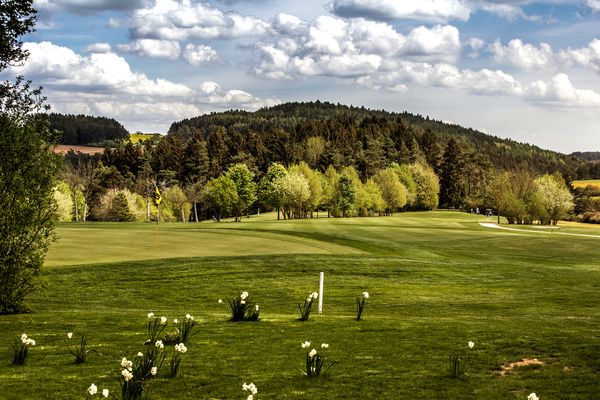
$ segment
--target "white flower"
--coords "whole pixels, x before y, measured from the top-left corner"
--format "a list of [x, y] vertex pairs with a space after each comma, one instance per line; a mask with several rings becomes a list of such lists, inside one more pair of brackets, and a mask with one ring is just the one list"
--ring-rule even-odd
[[173, 322], [174, 324], [178, 324], [178, 319], [174, 319]]
[[[121, 366], [124, 368], [127, 368], [128, 365], [130, 361], [129, 361], [124, 357], [123, 357], [121, 362]], [[138, 355], [140, 354], [139, 352]]]
[[26, 333], [23, 333], [21, 336], [21, 341], [24, 342], [26, 341], [28, 337]]
[[161, 325], [165, 325], [167, 322], [167, 317], [163, 316], [161, 316], [160, 319], [160, 323]]
[[87, 390], [90, 395], [95, 395], [97, 392], [97, 387], [93, 382]]
[[527, 400], [539, 400], [539, 397], [535, 394], [537, 393], [532, 393], [528, 395]]
[[109, 390], [107, 389], [103, 389], [102, 392], [102, 396], [106, 398], [108, 398], [109, 394]]
[[245, 300], [249, 295], [250, 294], [246, 291], [245, 291], [240, 294], [240, 298], [241, 300]]
[[157, 367], [152, 367], [150, 373], [152, 373], [150, 374], [154, 376], [156, 375], [158, 370]]
[[326, 349], [330, 346], [326, 343], [322, 343], [321, 346], [321, 348]]
[[183, 354], [187, 352], [187, 348], [184, 343], [180, 343], [175, 345], [175, 350]]
[[314, 298], [312, 299], [316, 299], [318, 298], [318, 294], [317, 292], [313, 292], [310, 297]]
[[247, 398], [247, 400], [253, 400], [253, 396], [251, 393]]
[[121, 374], [126, 382], [132, 379], [133, 377], [133, 373], [127, 369], [123, 369]]
[[255, 395], [257, 393], [257, 389], [255, 385], [252, 383], [248, 384], [244, 383], [242, 386], [242, 390], [251, 392], [251, 396]]
[[309, 357], [313, 358], [314, 357], [318, 354], [317, 353], [316, 349], [312, 349], [309, 353], [309, 355], [308, 353]]
[[36, 344], [35, 340], [31, 339], [27, 339], [26, 343], [25, 344], [29, 346], [35, 346]]
[[189, 320], [193, 321], [194, 319], [194, 317], [189, 314], [186, 314], [185, 318], [187, 319], [185, 320]]
[[147, 314], [147, 315], [149, 319], [154, 318], [155, 315], [153, 315], [155, 314], [151, 312]]
[[244, 305], [246, 303], [245, 300], [241, 300], [240, 303], [240, 304]]
[[307, 303], [309, 303], [313, 301], [313, 299], [310, 295], [306, 300]]
[[259, 305], [257, 303], [255, 306], [255, 309], [258, 313], [259, 309]]
[[475, 343], [473, 341], [469, 341], [468, 343], [468, 347], [471, 349], [474, 347]]
[[223, 300], [222, 299], [218, 299], [218, 303], [221, 304], [223, 303]]
[[71, 339], [73, 335], [73, 334], [74, 333], [71, 332], [67, 333], [68, 340], [69, 339]]
[[142, 357], [145, 355], [141, 352], [138, 352], [137, 355], [138, 357]]
[[303, 348], [308, 348], [310, 346], [310, 342], [308, 341], [306, 341], [302, 343], [301, 346]]
[[155, 347], [159, 348], [161, 351], [164, 347], [164, 346], [163, 342], [159, 340], [155, 342]]
[[364, 293], [363, 291], [363, 295], [362, 293], [363, 298], [368, 299], [369, 297], [369, 293], [365, 291]]

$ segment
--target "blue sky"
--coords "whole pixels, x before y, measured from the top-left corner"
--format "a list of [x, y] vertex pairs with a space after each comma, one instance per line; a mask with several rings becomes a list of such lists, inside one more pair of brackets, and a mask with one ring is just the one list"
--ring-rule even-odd
[[26, 63], [3, 72], [2, 79], [22, 74], [42, 86], [54, 111], [116, 117], [128, 130], [165, 133], [171, 122], [209, 112], [235, 108], [251, 110], [287, 101], [324, 100], [381, 109], [413, 112], [558, 151], [600, 151], [600, 0], [419, 0], [35, 0], [39, 15], [37, 31], [23, 40], [31, 55]]

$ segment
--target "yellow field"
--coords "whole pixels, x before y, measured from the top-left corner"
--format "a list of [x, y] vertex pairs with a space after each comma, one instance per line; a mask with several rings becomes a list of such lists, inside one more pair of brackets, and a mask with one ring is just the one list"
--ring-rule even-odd
[[576, 180], [571, 183], [571, 184], [574, 188], [592, 186], [596, 187], [600, 190], [600, 180]]
[[137, 144], [137, 143], [145, 141], [154, 139], [156, 137], [161, 135], [159, 134], [151, 134], [137, 133], [133, 133], [135, 134], [130, 134], [129, 139], [133, 144]]

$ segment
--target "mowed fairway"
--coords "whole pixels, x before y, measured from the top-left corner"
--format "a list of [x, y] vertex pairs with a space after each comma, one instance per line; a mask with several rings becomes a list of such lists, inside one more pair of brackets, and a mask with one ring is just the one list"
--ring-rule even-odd
[[[524, 399], [533, 391], [542, 399], [596, 399], [600, 390], [600, 230], [572, 223], [559, 231], [588, 234], [592, 236], [556, 235], [547, 230], [507, 231], [482, 227], [477, 223], [496, 221], [453, 212], [401, 213], [392, 217], [276, 221], [272, 213], [238, 223], [163, 224], [159, 226], [130, 224], [62, 224], [57, 231], [59, 239], [50, 251], [44, 276], [48, 283], [47, 290], [30, 298], [32, 314], [0, 317], [0, 333], [4, 341], [0, 371], [0, 399], [81, 399], [92, 382], [117, 394], [120, 358], [132, 358], [144, 346], [148, 311], [176, 319], [190, 312], [200, 322], [183, 359], [182, 377], [166, 378], [166, 367], [147, 386], [147, 399], [245, 399], [241, 384], [252, 381], [259, 388], [255, 399]], [[322, 342], [329, 343], [328, 359], [338, 361], [324, 378], [309, 381], [301, 375], [306, 353], [299, 345], [307, 339], [317, 348]], [[245, 289], [261, 307], [261, 322], [228, 323], [229, 309], [216, 301], [237, 295]], [[297, 304], [318, 287], [318, 271], [325, 271], [324, 314], [299, 323]], [[87, 364], [75, 365], [64, 344], [67, 332], [88, 334], [90, 346], [103, 354], [90, 356]], [[11, 367], [10, 343], [25, 332], [37, 341], [26, 366]], [[469, 339], [475, 342], [463, 379], [448, 378], [448, 358], [451, 352], [464, 350]], [[527, 358], [543, 360], [544, 366], [517, 368], [501, 376], [501, 365]], [[362, 322], [355, 321], [355, 298], [365, 291], [370, 293]]]

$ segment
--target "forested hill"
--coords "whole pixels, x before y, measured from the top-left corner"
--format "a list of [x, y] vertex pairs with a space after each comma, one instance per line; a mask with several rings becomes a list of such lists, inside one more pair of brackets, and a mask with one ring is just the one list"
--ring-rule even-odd
[[595, 163], [600, 163], [600, 152], [574, 152], [576, 153], [572, 153], [572, 155], [583, 160], [584, 160]]
[[273, 161], [290, 164], [303, 160], [323, 170], [330, 164], [337, 168], [346, 165], [353, 165], [365, 177], [394, 161], [403, 164], [422, 158], [435, 168], [440, 162], [447, 142], [452, 136], [459, 141], [467, 162], [492, 166], [500, 170], [526, 169], [535, 174], [559, 171], [568, 179], [599, 177], [600, 169], [580, 158], [547, 150], [531, 145], [487, 135], [482, 132], [408, 113], [398, 113], [318, 102], [304, 103], [286, 103], [254, 112], [232, 111], [205, 115], [172, 123], [168, 134], [187, 140], [192, 136], [199, 140], [206, 140], [211, 161], [216, 156], [218, 164], [227, 165], [233, 160], [248, 162], [264, 172]]
[[53, 113], [49, 115], [50, 129], [62, 132], [61, 144], [78, 145], [90, 145], [94, 144], [99, 145], [106, 144], [107, 141], [113, 141], [127, 138], [129, 135], [128, 131], [118, 122], [111, 118], [82, 115], [68, 115]]

